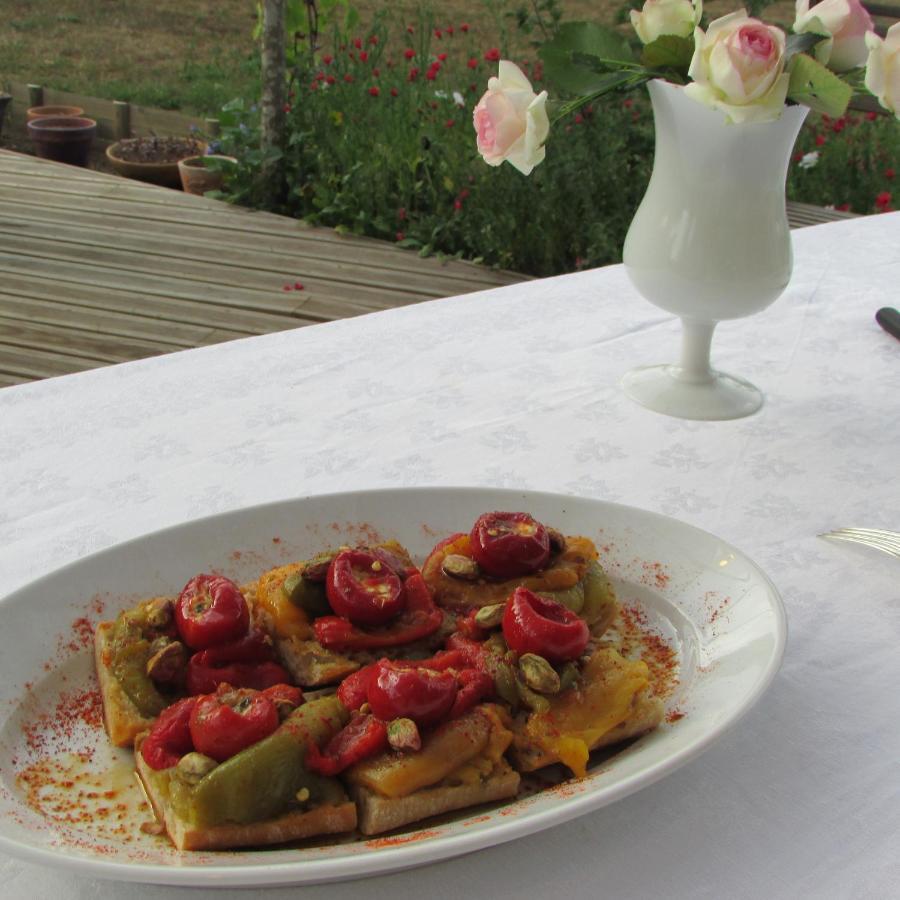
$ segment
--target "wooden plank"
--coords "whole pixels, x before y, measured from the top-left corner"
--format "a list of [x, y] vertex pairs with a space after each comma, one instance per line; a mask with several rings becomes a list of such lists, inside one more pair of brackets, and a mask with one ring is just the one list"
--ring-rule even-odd
[[22, 375], [16, 375], [0, 373], [0, 389], [34, 381], [33, 377]]
[[[184, 226], [142, 223], [136, 227], [112, 227], [96, 224], [98, 217], [86, 228], [85, 216], [77, 213], [56, 219], [34, 219], [14, 214], [26, 205], [5, 204], [5, 210], [0, 212], [0, 247], [4, 241], [3, 235], [48, 237], [71, 244], [131, 251], [159, 257], [167, 257], [181, 261], [198, 260], [225, 267], [239, 267], [247, 271], [278, 273], [291, 282], [308, 272], [317, 284], [320, 280], [414, 294], [416, 299], [453, 295], [458, 287], [458, 282], [411, 270], [402, 273], [377, 267], [361, 270], [354, 261], [345, 259], [335, 260], [313, 252], [309, 241], [299, 251], [295, 242], [281, 241], [280, 253], [275, 253], [270, 240], [260, 241], [252, 249], [241, 243], [224, 244], [221, 233], [202, 238], [196, 234], [197, 229]], [[290, 270], [283, 267], [288, 260], [294, 264]]]
[[0, 316], [0, 344], [12, 344], [21, 347], [98, 360], [108, 363], [124, 362], [183, 349], [176, 344], [113, 336], [100, 335], [75, 328], [35, 323]]
[[0, 291], [0, 316], [8, 318], [61, 327], [69, 327], [93, 333], [119, 336], [171, 344], [175, 348], [184, 349], [200, 345], [206, 341], [213, 330], [222, 331], [227, 335], [219, 340], [226, 340], [246, 336], [252, 332], [212, 328], [215, 323], [199, 325], [185, 324], [138, 314], [117, 312], [105, 307], [91, 308], [76, 305], [66, 300], [46, 300], [28, 296], [16, 296]]
[[[283, 291], [285, 283], [294, 283], [295, 272], [287, 270], [252, 270], [189, 257], [159, 256], [134, 250], [120, 250], [109, 247], [74, 244], [49, 238], [6, 233], [0, 244], [0, 265], [8, 265], [13, 258], [30, 259], [35, 267], [50, 262], [73, 264], [103, 271], [107, 284], [125, 289], [138, 278], [153, 278], [171, 285], [188, 283], [214, 300], [216, 291], [226, 285], [233, 298], [240, 294], [237, 305], [280, 312], [288, 309], [304, 314], [304, 309], [316, 299], [334, 304], [334, 318], [348, 314], [347, 296], [353, 293], [350, 308], [370, 312], [418, 302], [424, 299], [421, 293], [355, 283], [349, 289], [347, 285], [310, 276], [306, 291]], [[228, 251], [223, 247], [223, 258]]]
[[32, 380], [85, 371], [105, 365], [105, 361], [60, 354], [50, 351], [43, 351], [30, 348], [20, 348], [13, 345], [0, 343], [0, 375]]
[[[446, 282], [446, 286], [429, 292], [431, 296], [445, 296], [530, 280], [524, 276], [462, 262], [420, 258], [414, 253], [374, 239], [341, 235], [325, 229], [312, 230], [293, 220], [271, 223], [261, 218], [254, 220], [243, 215], [262, 217], [267, 215], [220, 204], [209, 210], [200, 208], [161, 212], [157, 206], [116, 198], [92, 196], [90, 200], [90, 213], [104, 217], [118, 227], [123, 219], [169, 223], [194, 228], [203, 228], [206, 235], [216, 234], [219, 240], [252, 238], [287, 238], [302, 243], [304, 253], [314, 258], [340, 262], [351, 258], [362, 271], [375, 269], [421, 275], [432, 274]], [[24, 202], [34, 209], [72, 210], [73, 204], [59, 196], [65, 193], [45, 190], [26, 193], [9, 183], [0, 174], [0, 200], [4, 205]], [[285, 252], [301, 252], [298, 245]]]
[[87, 309], [114, 312], [138, 317], [212, 329], [226, 323], [230, 329], [248, 334], [261, 334], [314, 324], [311, 320], [292, 316], [219, 306], [214, 303], [194, 301], [187, 297], [175, 298], [131, 290], [118, 290], [71, 280], [71, 272], [67, 271], [67, 278], [59, 279], [44, 274], [5, 272], [0, 280], [5, 291], [27, 300], [54, 301]]
[[[357, 235], [341, 235], [331, 229], [317, 228], [295, 219], [232, 205], [106, 174], [80, 170], [69, 185], [54, 183], [50, 188], [54, 194], [88, 194], [94, 202], [98, 196], [112, 205], [103, 206], [103, 211], [112, 214], [122, 213], [123, 207], [114, 205], [127, 203], [129, 214], [138, 217], [148, 216], [164, 221], [171, 219], [172, 208], [178, 208], [178, 221], [224, 229], [268, 233], [275, 231], [319, 243], [324, 241], [346, 250], [348, 244], [378, 253], [408, 271], [412, 259], [417, 268], [441, 270], [449, 277], [459, 276], [495, 284], [506, 284], [529, 280], [528, 276], [493, 269], [466, 261], [442, 261], [434, 258], [424, 259], [409, 251], [381, 240]], [[20, 155], [12, 167], [4, 167], [3, 163], [16, 154], [5, 154], [0, 150], [0, 185], [17, 189], [8, 193], [10, 197], [22, 196], [21, 189], [29, 188], [44, 193], [48, 188], [43, 186], [31, 158]], [[60, 179], [58, 164], [37, 161], [52, 169]], [[155, 205], [165, 206], [168, 212], [162, 216]], [[57, 199], [53, 204], [66, 209], [66, 205]], [[42, 203], [48, 198], [35, 198], [35, 202]]]
[[826, 208], [794, 201], [787, 201], [786, 208], [788, 221], [791, 228], [800, 228], [832, 221], [837, 221], [857, 217], [855, 213]]

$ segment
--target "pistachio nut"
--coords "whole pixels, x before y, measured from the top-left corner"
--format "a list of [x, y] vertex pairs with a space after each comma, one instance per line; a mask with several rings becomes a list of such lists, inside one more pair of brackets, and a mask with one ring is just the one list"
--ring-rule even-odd
[[295, 797], [296, 801], [301, 804], [306, 804], [309, 800], [311, 795], [310, 791], [308, 787], [303, 787], [297, 791]]
[[157, 684], [169, 685], [178, 684], [186, 678], [188, 663], [188, 653], [186, 647], [179, 641], [171, 641], [163, 646], [148, 659], [146, 666], [146, 674]]
[[539, 713], [545, 713], [549, 711], [550, 707], [550, 701], [544, 696], [530, 689], [524, 682], [521, 677], [517, 677], [515, 681], [517, 692], [521, 703], [533, 711]]
[[561, 667], [559, 675], [560, 681], [560, 692], [567, 690], [576, 684], [580, 676], [580, 672], [578, 666], [572, 661], [566, 663]]
[[198, 752], [190, 752], [181, 758], [176, 767], [175, 775], [187, 784], [194, 785], [219, 765], [214, 759]]
[[442, 572], [449, 577], [461, 580], [470, 581], [474, 581], [478, 579], [480, 575], [480, 570], [478, 565], [474, 560], [469, 557], [457, 554], [450, 554], [443, 559], [442, 566]]
[[555, 694], [559, 692], [561, 684], [560, 676], [546, 659], [536, 654], [526, 653], [519, 658], [519, 670], [524, 681], [529, 688], [542, 694]]
[[164, 629], [172, 622], [174, 610], [173, 601], [168, 598], [159, 597], [151, 600], [146, 603], [144, 610], [148, 626], [154, 629]]
[[482, 607], [475, 613], [475, 623], [480, 627], [486, 629], [493, 629], [501, 625], [506, 605], [505, 603], [497, 603]]
[[515, 670], [506, 661], [500, 661], [497, 665], [494, 674], [494, 682], [497, 695], [514, 709], [518, 708], [520, 700], [516, 685], [516, 681]]
[[417, 725], [411, 718], [397, 718], [388, 723], [387, 729], [388, 743], [393, 749], [403, 751], [418, 751], [421, 747], [421, 737]]

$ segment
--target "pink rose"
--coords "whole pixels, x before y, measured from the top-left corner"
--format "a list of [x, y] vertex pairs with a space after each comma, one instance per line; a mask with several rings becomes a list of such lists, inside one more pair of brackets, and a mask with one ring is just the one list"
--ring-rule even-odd
[[784, 71], [785, 34], [779, 29], [748, 17], [744, 9], [711, 22], [706, 33], [699, 27], [695, 29], [695, 49], [689, 70], [693, 82], [685, 86], [684, 92], [699, 102], [723, 111], [731, 122], [774, 120], [780, 116], [786, 97], [789, 77]]
[[549, 133], [549, 121], [546, 110], [547, 91], [535, 94], [530, 82], [514, 63], [500, 59], [498, 75], [489, 80], [488, 89], [474, 109], [473, 122], [477, 135], [477, 149], [489, 165], [498, 166], [505, 160], [527, 176], [545, 157], [544, 143]]
[[793, 30], [797, 34], [809, 31], [830, 35], [830, 39], [819, 44], [814, 50], [817, 60], [837, 72], [846, 72], [865, 64], [868, 54], [865, 38], [866, 34], [874, 30], [873, 20], [858, 0], [823, 0], [810, 9], [809, 0], [796, 0], [796, 14]]

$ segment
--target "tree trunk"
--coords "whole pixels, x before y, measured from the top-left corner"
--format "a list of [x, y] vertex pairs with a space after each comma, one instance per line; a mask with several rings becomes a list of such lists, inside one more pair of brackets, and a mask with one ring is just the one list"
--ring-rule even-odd
[[[263, 0], [263, 22], [261, 54], [261, 142], [263, 153], [267, 157], [274, 151], [283, 151], [284, 145], [286, 88], [285, 59], [285, 0]], [[264, 161], [262, 172], [265, 184], [266, 199], [272, 206], [277, 205], [284, 192], [284, 168], [282, 158]]]

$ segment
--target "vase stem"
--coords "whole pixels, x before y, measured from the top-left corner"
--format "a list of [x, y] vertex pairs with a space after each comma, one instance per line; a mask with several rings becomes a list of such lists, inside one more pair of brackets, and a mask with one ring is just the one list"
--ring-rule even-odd
[[710, 353], [712, 336], [716, 323], [686, 318], [682, 318], [682, 338], [681, 359], [674, 376], [679, 381], [694, 384], [710, 383], [715, 379], [710, 364]]

